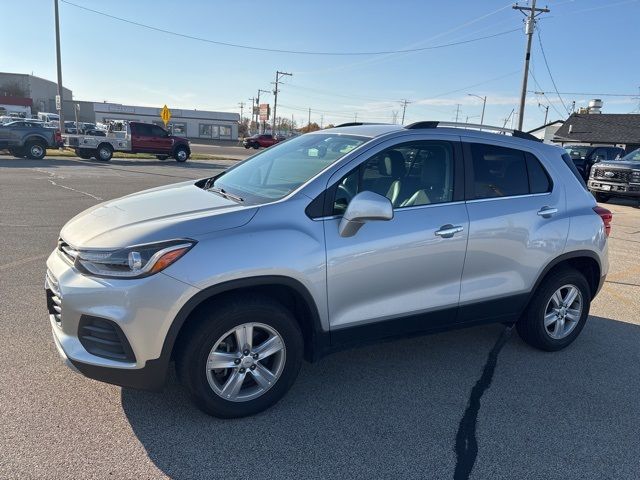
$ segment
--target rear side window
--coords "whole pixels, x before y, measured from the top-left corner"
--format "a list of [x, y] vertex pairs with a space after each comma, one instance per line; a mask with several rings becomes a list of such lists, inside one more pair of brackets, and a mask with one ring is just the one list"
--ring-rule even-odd
[[576, 168], [574, 163], [568, 153], [564, 153], [563, 155], [562, 153], [562, 158], [567, 167], [568, 167], [579, 182], [586, 190], [588, 188], [587, 187], [584, 180]]
[[476, 199], [523, 195], [529, 194], [529, 183], [525, 158], [523, 151], [493, 145], [481, 144], [470, 144], [471, 148], [474, 176], [472, 197]]
[[527, 152], [525, 153], [529, 182], [530, 193], [534, 194], [537, 193], [545, 193], [551, 191], [551, 187], [552, 185], [549, 177], [538, 159], [533, 155]]

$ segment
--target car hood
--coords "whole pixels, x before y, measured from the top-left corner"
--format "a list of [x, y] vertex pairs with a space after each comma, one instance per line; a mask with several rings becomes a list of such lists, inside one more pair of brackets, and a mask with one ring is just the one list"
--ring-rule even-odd
[[182, 238], [194, 238], [217, 231], [239, 227], [249, 222], [257, 210], [257, 206], [244, 206], [198, 187], [193, 180], [172, 185], [151, 189], [99, 204], [79, 214], [70, 220], [63, 228], [60, 235], [66, 242], [77, 248], [117, 248], [138, 244]]
[[628, 168], [640, 170], [640, 162], [630, 161], [610, 161], [608, 162], [599, 162], [593, 165], [598, 168]]

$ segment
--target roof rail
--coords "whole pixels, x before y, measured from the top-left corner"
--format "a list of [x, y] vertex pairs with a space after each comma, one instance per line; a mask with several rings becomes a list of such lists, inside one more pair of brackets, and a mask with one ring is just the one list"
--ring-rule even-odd
[[431, 129], [439, 127], [447, 127], [469, 129], [485, 131], [494, 133], [509, 134], [514, 137], [541, 142], [542, 140], [529, 133], [517, 130], [500, 127], [485, 125], [466, 123], [432, 121], [421, 121], [410, 124], [405, 127], [407, 129]]
[[342, 127], [358, 126], [369, 125], [385, 125], [385, 123], [369, 122], [349, 122], [341, 124], [335, 126], [335, 128]]

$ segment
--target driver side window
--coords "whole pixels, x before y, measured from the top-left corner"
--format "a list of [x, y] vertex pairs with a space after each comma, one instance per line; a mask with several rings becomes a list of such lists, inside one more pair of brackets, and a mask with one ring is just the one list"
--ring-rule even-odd
[[371, 191], [388, 198], [395, 209], [447, 202], [452, 201], [454, 178], [454, 153], [453, 145], [447, 141], [422, 141], [400, 144], [376, 154], [346, 175], [338, 182], [335, 192], [333, 207], [333, 215], [342, 215], [353, 197], [363, 191]]

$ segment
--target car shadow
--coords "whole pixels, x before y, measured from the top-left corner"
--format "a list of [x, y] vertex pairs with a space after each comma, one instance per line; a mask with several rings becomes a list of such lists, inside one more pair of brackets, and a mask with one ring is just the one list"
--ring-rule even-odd
[[[456, 462], [455, 436], [472, 388], [482, 373], [489, 352], [505, 328], [498, 324], [375, 345], [338, 353], [313, 364], [305, 364], [292, 390], [274, 407], [256, 416], [226, 421], [208, 416], [195, 408], [172, 374], [165, 391], [161, 394], [122, 389], [122, 406], [133, 431], [144, 447], [151, 461], [170, 478], [452, 478]], [[636, 435], [622, 448], [616, 436], [638, 431], [640, 426], [636, 395], [640, 382], [637, 369], [640, 339], [640, 326], [591, 316], [580, 338], [567, 349], [552, 354], [531, 349], [514, 334], [499, 357], [494, 382], [483, 399], [478, 422], [479, 454], [475, 469], [490, 477], [513, 468], [526, 472], [537, 449], [526, 438], [543, 437], [547, 442], [566, 437], [565, 424], [555, 421], [558, 409], [535, 408], [532, 415], [522, 415], [532, 399], [554, 398], [559, 390], [571, 398], [574, 408], [590, 415], [617, 416], [627, 423], [621, 430], [620, 421], [595, 431], [588, 425], [589, 444], [579, 444], [586, 462], [568, 469], [562, 465], [563, 459], [571, 464], [571, 457], [559, 456], [547, 468], [557, 468], [564, 478], [596, 478], [611, 462], [602, 458], [610, 453], [602, 444], [608, 441], [616, 451], [616, 457], [634, 465], [640, 444]], [[502, 453], [524, 438], [529, 450], [510, 458]], [[600, 403], [593, 406], [583, 392], [593, 390], [595, 377]], [[509, 430], [515, 424], [524, 437], [513, 439]], [[619, 398], [622, 378], [627, 383], [623, 399]], [[546, 478], [558, 477], [551, 472]]]

